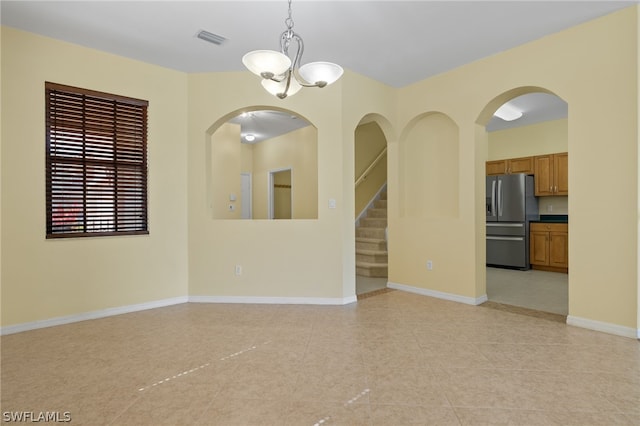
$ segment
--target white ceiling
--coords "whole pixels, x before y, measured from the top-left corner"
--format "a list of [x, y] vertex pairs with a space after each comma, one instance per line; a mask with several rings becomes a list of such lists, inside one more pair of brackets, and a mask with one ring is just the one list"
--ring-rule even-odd
[[[347, 69], [395, 87], [401, 87], [465, 64], [632, 5], [640, 1], [398, 1], [326, 1], [294, 0], [292, 6], [294, 29], [303, 37], [305, 44], [303, 63], [320, 60], [335, 62]], [[285, 28], [284, 20], [287, 16], [287, 1], [240, 1], [19, 1], [1, 0], [0, 5], [0, 22], [5, 25], [185, 72], [216, 72], [245, 70], [240, 59], [247, 51], [259, 49], [279, 50], [279, 35]], [[196, 35], [202, 29], [225, 37], [227, 41], [219, 46], [198, 39]]]
[[[239, 124], [241, 127], [241, 142], [252, 144], [258, 143], [270, 138], [288, 133], [294, 130], [305, 127], [311, 124], [301, 117], [280, 111], [270, 110], [256, 110], [239, 115], [230, 120], [229, 123]], [[253, 135], [256, 139], [252, 141], [246, 140], [246, 135]]]

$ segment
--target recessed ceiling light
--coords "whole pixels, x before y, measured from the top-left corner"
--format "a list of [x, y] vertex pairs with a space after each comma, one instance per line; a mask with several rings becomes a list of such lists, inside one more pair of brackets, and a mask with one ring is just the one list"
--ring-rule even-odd
[[505, 121], [513, 121], [518, 119], [523, 116], [523, 112], [515, 108], [508, 104], [503, 104], [494, 114], [494, 116], [498, 117]]
[[252, 134], [249, 134], [245, 135], [245, 140], [248, 142], [253, 142], [255, 140], [255, 136]]
[[196, 37], [206, 41], [214, 44], [219, 45], [223, 44], [227, 39], [226, 38], [221, 36], [204, 30], [200, 30], [196, 35]]

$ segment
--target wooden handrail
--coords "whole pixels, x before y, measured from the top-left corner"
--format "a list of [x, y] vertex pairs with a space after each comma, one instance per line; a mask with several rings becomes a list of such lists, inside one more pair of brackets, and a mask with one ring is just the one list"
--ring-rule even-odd
[[355, 183], [355, 187], [358, 187], [368, 176], [368, 175], [371, 171], [381, 160], [386, 154], [387, 152], [387, 147], [385, 146], [384, 148], [367, 168], [356, 180]]

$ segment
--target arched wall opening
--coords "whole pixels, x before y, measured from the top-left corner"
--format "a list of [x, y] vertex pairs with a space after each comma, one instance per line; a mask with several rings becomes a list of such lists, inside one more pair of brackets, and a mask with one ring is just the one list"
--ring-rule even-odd
[[367, 114], [358, 123], [354, 131], [354, 188], [355, 248], [356, 294], [359, 295], [386, 288], [388, 276], [387, 213], [387, 186], [388, 142], [387, 135], [391, 130], [391, 126], [386, 118], [378, 114]]
[[[318, 170], [317, 129], [309, 121], [292, 111], [275, 107], [250, 106], [230, 112], [216, 121], [206, 132], [206, 185], [208, 205], [212, 219], [318, 219]], [[241, 114], [261, 116], [259, 127], [268, 135], [257, 143], [248, 143], [245, 138], [243, 121], [236, 118]], [[285, 169], [291, 173], [288, 181], [283, 183], [273, 176]], [[289, 128], [282, 120], [293, 119], [308, 125]]]
[[[522, 267], [504, 267], [495, 257], [500, 244], [520, 244], [516, 242], [495, 242], [501, 238], [493, 234], [497, 228], [481, 226], [482, 232], [476, 233], [477, 287], [480, 292], [486, 292], [488, 300], [566, 316], [568, 312], [568, 277], [561, 261], [543, 260], [546, 255], [548, 260], [551, 245], [555, 245], [555, 252], [561, 253], [564, 260], [568, 259], [568, 233], [544, 238], [541, 234], [531, 232], [531, 225], [541, 220], [560, 223], [568, 219], [568, 172], [567, 166], [568, 140], [568, 118], [566, 102], [550, 89], [534, 86], [522, 86], [503, 92], [489, 101], [477, 117], [476, 124], [476, 144], [485, 154], [487, 180], [496, 177], [487, 175], [522, 173], [532, 176], [534, 181], [531, 191], [535, 201], [535, 219], [528, 218], [524, 222], [523, 247], [514, 248], [511, 252], [525, 251], [526, 265]], [[514, 105], [518, 102], [531, 101], [534, 97], [537, 101], [547, 99], [564, 106], [564, 114], [544, 113], [539, 105], [530, 105], [529, 110], [522, 108], [523, 117], [496, 128], [493, 114], [504, 104]], [[484, 180], [476, 185], [477, 194], [476, 200], [483, 200], [478, 208], [478, 224], [486, 220], [489, 196]], [[539, 186], [550, 185], [546, 180], [563, 175], [565, 191], [542, 191]], [[560, 157], [564, 157], [563, 170], [547, 166], [555, 161], [560, 163]], [[555, 273], [533, 271], [524, 275], [519, 269], [544, 269]], [[556, 231], [567, 226], [565, 221], [563, 225], [554, 225]], [[480, 166], [485, 171], [485, 164], [481, 162]], [[490, 132], [487, 125], [491, 122]]]
[[355, 217], [359, 218], [372, 199], [386, 183], [387, 179], [387, 139], [379, 123], [374, 115], [369, 115], [360, 121], [354, 132], [354, 167], [355, 199]]

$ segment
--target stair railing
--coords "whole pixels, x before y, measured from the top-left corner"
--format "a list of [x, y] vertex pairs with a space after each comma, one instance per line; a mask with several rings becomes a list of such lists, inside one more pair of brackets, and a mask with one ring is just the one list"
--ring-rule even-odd
[[387, 152], [387, 148], [386, 145], [383, 149], [377, 156], [373, 161], [365, 170], [365, 171], [356, 179], [355, 184], [356, 189], [361, 183], [365, 181], [370, 173], [374, 168], [382, 159], [386, 154]]

